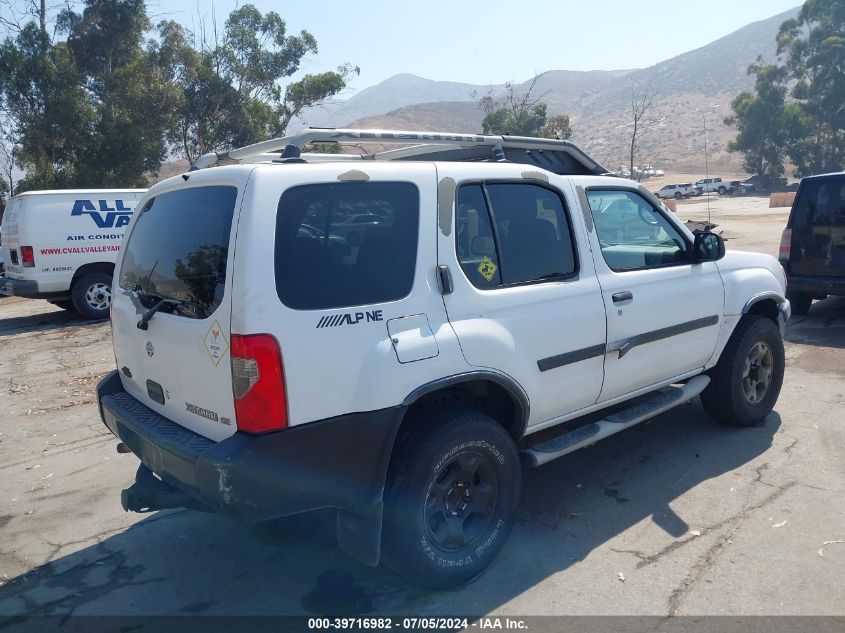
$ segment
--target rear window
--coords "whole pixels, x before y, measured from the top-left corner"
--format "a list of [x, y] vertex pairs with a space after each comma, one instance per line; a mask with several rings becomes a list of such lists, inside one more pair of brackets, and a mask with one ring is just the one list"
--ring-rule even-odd
[[830, 178], [806, 180], [801, 185], [792, 215], [794, 226], [812, 226], [845, 225], [845, 177], [843, 178]]
[[139, 214], [127, 244], [121, 269], [120, 286], [137, 292], [142, 303], [149, 308], [161, 299], [178, 300], [179, 305], [167, 306], [166, 310], [186, 317], [202, 319], [210, 315], [221, 303], [224, 291], [229, 244], [237, 188], [229, 186], [212, 186], [185, 189], [162, 194], [149, 200]]
[[285, 305], [293, 309], [312, 310], [366, 305], [398, 300], [410, 294], [415, 270], [419, 216], [419, 193], [416, 185], [400, 182], [341, 182], [298, 186], [288, 189], [281, 196], [278, 207], [275, 246], [275, 275], [278, 296]]

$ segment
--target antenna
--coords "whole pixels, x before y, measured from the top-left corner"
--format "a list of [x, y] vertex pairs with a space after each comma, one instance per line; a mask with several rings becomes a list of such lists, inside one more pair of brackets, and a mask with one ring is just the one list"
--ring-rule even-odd
[[[703, 112], [702, 116], [704, 131], [704, 147], [705, 169], [705, 178], [709, 180], [709, 170], [707, 150], [707, 139], [706, 116]], [[711, 223], [710, 196], [712, 192], [712, 187], [710, 187], [707, 193], [707, 202], [708, 220], [708, 224], [712, 224]]]

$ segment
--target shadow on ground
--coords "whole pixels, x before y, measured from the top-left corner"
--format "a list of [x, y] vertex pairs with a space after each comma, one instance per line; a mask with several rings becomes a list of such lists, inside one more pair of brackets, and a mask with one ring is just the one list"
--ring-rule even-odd
[[[641, 521], [652, 521], [675, 538], [667, 540], [673, 550], [684, 545], [688, 524], [670, 508], [670, 503], [700, 483], [733, 470], [765, 453], [781, 423], [775, 412], [760, 426], [738, 429], [712, 423], [696, 401], [533, 471], [524, 471], [523, 498], [516, 527], [499, 557], [476, 581], [457, 591], [430, 594], [410, 587], [388, 570], [368, 568], [349, 558], [335, 546], [333, 516], [329, 511], [294, 517], [250, 529], [238, 527], [221, 518], [185, 510], [155, 513], [119, 534], [38, 567], [0, 588], [0, 616], [75, 615], [236, 614], [278, 615], [283, 614], [487, 614], [544, 580], [585, 559], [590, 553]], [[120, 488], [130, 482], [113, 482], [116, 504]]]
[[785, 338], [788, 342], [804, 345], [845, 349], [845, 297], [829, 297], [821, 301], [814, 302], [806, 315], [795, 315], [790, 319], [788, 328]]
[[67, 310], [57, 310], [49, 312], [43, 312], [30, 315], [0, 319], [0, 338], [13, 335], [35, 332], [43, 332], [72, 325], [85, 325], [99, 322], [84, 319], [78, 312]]

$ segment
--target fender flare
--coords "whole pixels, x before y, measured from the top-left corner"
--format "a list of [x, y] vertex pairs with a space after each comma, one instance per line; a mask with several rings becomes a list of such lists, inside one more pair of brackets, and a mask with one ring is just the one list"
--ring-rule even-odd
[[408, 407], [424, 396], [437, 390], [467, 382], [483, 380], [492, 382], [501, 387], [508, 393], [516, 404], [515, 417], [511, 431], [517, 441], [524, 436], [530, 412], [530, 402], [525, 391], [517, 381], [508, 375], [500, 372], [478, 369], [436, 379], [420, 386], [413, 390], [404, 400], [402, 404]]

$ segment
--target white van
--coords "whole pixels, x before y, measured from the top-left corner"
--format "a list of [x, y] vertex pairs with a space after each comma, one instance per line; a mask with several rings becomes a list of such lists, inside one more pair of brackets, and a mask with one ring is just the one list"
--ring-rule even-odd
[[107, 318], [111, 301], [111, 281], [122, 238], [136, 204], [146, 191], [141, 189], [77, 190], [31, 191], [14, 196], [8, 201], [1, 228], [3, 258], [5, 262], [5, 276], [0, 276], [0, 294], [45, 299], [64, 309], [75, 309], [88, 319]]

